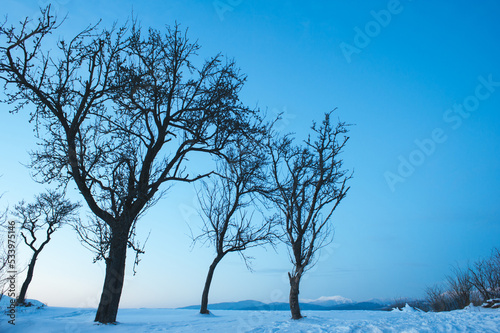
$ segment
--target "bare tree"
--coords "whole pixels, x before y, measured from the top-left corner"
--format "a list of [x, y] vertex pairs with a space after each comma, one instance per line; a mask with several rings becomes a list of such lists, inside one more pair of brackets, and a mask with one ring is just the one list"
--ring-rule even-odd
[[343, 161], [338, 157], [348, 140], [347, 133], [347, 125], [341, 121], [333, 128], [331, 124], [331, 112], [326, 114], [322, 124], [318, 127], [314, 122], [312, 129], [315, 137], [307, 139], [303, 146], [294, 146], [292, 140], [288, 135], [279, 141], [269, 143], [269, 152], [271, 156], [271, 170], [273, 185], [273, 189], [267, 192], [266, 197], [275, 205], [279, 212], [285, 234], [284, 241], [290, 248], [290, 258], [294, 269], [288, 273], [290, 285], [289, 301], [293, 320], [302, 318], [298, 298], [300, 280], [306, 270], [313, 265], [313, 259], [318, 250], [330, 242], [333, 231], [330, 221], [334, 211], [345, 197], [349, 189], [347, 182], [351, 177], [343, 167]]
[[458, 266], [454, 266], [452, 269], [452, 274], [447, 276], [447, 280], [449, 295], [453, 303], [454, 309], [462, 309], [467, 306], [472, 302], [473, 298], [473, 285], [471, 282], [470, 276], [469, 269], [462, 269]]
[[471, 282], [481, 295], [484, 301], [493, 298], [493, 291], [490, 285], [491, 276], [490, 273], [489, 260], [479, 260], [473, 264], [473, 266], [469, 268], [469, 272], [471, 280]]
[[198, 69], [192, 62], [199, 48], [196, 43], [191, 43], [178, 26], [168, 27], [164, 33], [150, 28], [144, 36], [135, 20], [120, 28], [99, 31], [97, 26], [88, 27], [69, 41], [60, 40], [50, 52], [42, 47], [47, 36], [57, 28], [56, 20], [50, 15], [50, 9], [45, 9], [36, 27], [31, 30], [28, 18], [17, 28], [3, 26], [0, 30], [0, 76], [12, 90], [6, 90], [8, 103], [14, 104], [13, 111], [18, 111], [27, 103], [35, 106], [32, 116], [41, 140], [40, 149], [32, 153], [32, 164], [42, 181], [74, 182], [97, 221], [104, 222], [109, 228], [109, 247], [105, 256], [106, 272], [101, 297], [95, 320], [102, 323], [115, 322], [123, 286], [126, 254], [131, 232], [139, 217], [160, 198], [165, 189], [163, 185], [175, 182], [192, 182], [210, 174], [212, 169], [190, 175], [187, 171], [186, 160], [193, 154], [218, 155], [233, 138], [249, 129], [246, 122], [258, 112], [248, 109], [239, 101], [238, 94], [245, 80], [232, 61], [226, 61], [219, 55], [207, 60]]
[[243, 253], [246, 249], [274, 242], [275, 238], [274, 231], [274, 221], [265, 218], [258, 222], [253, 217], [256, 207], [255, 194], [261, 191], [266, 181], [264, 169], [268, 158], [262, 148], [262, 140], [246, 138], [242, 138], [225, 154], [225, 158], [220, 160], [216, 176], [211, 177], [209, 181], [203, 182], [202, 188], [198, 193], [204, 225], [201, 233], [194, 241], [201, 240], [212, 244], [216, 251], [216, 255], [208, 271], [202, 295], [200, 313], [209, 315], [208, 304], [209, 290], [216, 267], [226, 254], [234, 252], [239, 253], [249, 268], [248, 257]]
[[488, 272], [489, 270], [488, 279], [489, 288], [491, 291], [491, 297], [496, 298], [500, 298], [500, 249], [494, 248], [490, 257], [488, 261]]
[[499, 249], [495, 248], [489, 258], [476, 261], [469, 269], [470, 281], [472, 284], [478, 291], [481, 295], [484, 301], [491, 299], [500, 297], [500, 253]]
[[26, 203], [22, 200], [15, 208], [14, 214], [21, 219], [20, 232], [22, 238], [24, 242], [33, 252], [29, 263], [26, 277], [22, 285], [17, 301], [17, 305], [24, 305], [27, 291], [33, 277], [35, 265], [39, 255], [44, 248], [50, 241], [54, 232], [67, 223], [71, 223], [78, 219], [77, 210], [81, 205], [73, 203], [64, 198], [64, 193], [59, 192], [52, 190], [48, 190], [47, 192], [37, 195], [33, 203]]
[[434, 311], [447, 311], [461, 309], [471, 304], [477, 305], [500, 296], [500, 251], [495, 248], [492, 252], [490, 258], [478, 260], [471, 265], [464, 269], [457, 266], [452, 267], [452, 273], [446, 277], [446, 283], [444, 287], [432, 287], [427, 289], [427, 299]]
[[426, 289], [426, 298], [428, 303], [432, 310], [436, 312], [447, 311], [453, 310], [453, 302], [451, 299], [449, 292], [445, 290], [441, 285], [435, 285]]

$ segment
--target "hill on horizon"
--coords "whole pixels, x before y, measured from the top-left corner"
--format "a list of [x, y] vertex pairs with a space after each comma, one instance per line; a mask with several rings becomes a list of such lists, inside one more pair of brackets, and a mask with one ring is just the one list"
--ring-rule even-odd
[[[335, 296], [331, 297], [322, 297], [316, 300], [302, 301], [300, 303], [301, 310], [315, 310], [319, 311], [342, 310], [380, 310], [387, 309], [389, 304], [386, 302], [377, 302], [376, 300], [370, 301], [356, 302], [340, 296]], [[288, 303], [280, 302], [266, 303], [254, 300], [243, 300], [245, 301], [229, 302], [224, 302], [209, 304], [209, 309], [214, 310], [240, 310], [263, 311], [286, 311], [290, 310]], [[178, 309], [198, 309], [201, 305], [189, 305], [191, 306], [181, 307]]]

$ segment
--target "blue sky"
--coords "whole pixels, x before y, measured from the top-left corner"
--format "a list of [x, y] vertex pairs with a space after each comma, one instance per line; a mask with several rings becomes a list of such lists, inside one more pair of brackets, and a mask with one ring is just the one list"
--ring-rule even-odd
[[[298, 138], [304, 138], [312, 120], [320, 120], [323, 113], [336, 107], [339, 119], [354, 124], [344, 155], [345, 166], [355, 171], [349, 194], [334, 215], [335, 239], [331, 246], [323, 250], [317, 266], [307, 274], [301, 284], [301, 298], [340, 295], [357, 300], [423, 296], [426, 287], [443, 280], [453, 264], [463, 264], [488, 255], [497, 244], [500, 231], [500, 66], [500, 27], [497, 22], [500, 5], [492, 0], [474, 4], [466, 1], [392, 1], [330, 2], [222, 0], [218, 1], [98, 1], [61, 0], [52, 2], [59, 16], [68, 18], [58, 32], [68, 37], [102, 17], [104, 27], [117, 20], [120, 24], [133, 12], [144, 25], [160, 29], [176, 21], [189, 30], [189, 36], [203, 47], [199, 54], [205, 58], [219, 52], [234, 59], [249, 79], [240, 97], [250, 106], [257, 106], [271, 115], [284, 111], [284, 119], [279, 125], [282, 132], [295, 132]], [[133, 276], [129, 265], [121, 305], [125, 307], [171, 307], [199, 303], [206, 272], [213, 256], [212, 249], [191, 245], [188, 233], [200, 226], [193, 187], [179, 184], [139, 222], [139, 231], [144, 238], [151, 229], [151, 235], [137, 275]], [[96, 306], [102, 285], [104, 264], [92, 264], [92, 254], [79, 244], [73, 232], [68, 228], [60, 231], [41, 255], [28, 296], [60, 306]], [[286, 273], [290, 268], [286, 249], [280, 246], [277, 250], [253, 250], [254, 271], [250, 273], [237, 255], [225, 257], [216, 271], [210, 296], [211, 302], [250, 299], [265, 301], [287, 300], [288, 291]], [[28, 170], [20, 165], [28, 161], [27, 151], [36, 147], [26, 114], [8, 115], [8, 106], [0, 105], [0, 172], [1, 206], [13, 205], [22, 198], [29, 199], [43, 188], [30, 179]], [[38, 6], [50, 1], [6, 1], [1, 6], [11, 22], [36, 15]], [[27, 254], [21, 249], [21, 260]]]

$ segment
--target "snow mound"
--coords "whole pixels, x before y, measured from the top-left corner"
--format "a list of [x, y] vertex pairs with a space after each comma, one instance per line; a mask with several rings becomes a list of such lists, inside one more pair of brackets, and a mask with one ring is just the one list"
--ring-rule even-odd
[[[40, 309], [46, 307], [46, 304], [43, 303], [37, 300], [30, 299], [26, 299], [25, 306], [19, 307], [17, 307], [17, 309], [18, 313], [19, 311], [23, 312], [27, 310], [28, 309]], [[3, 294], [0, 300], [0, 311], [5, 311], [15, 300], [12, 298], [8, 296], [4, 295]]]
[[406, 303], [405, 307], [400, 311], [404, 312], [408, 312], [413, 313], [411, 312], [416, 312], [416, 310], [407, 303]]
[[421, 310], [414, 308], [407, 303], [406, 304], [402, 309], [397, 308], [397, 307], [392, 309], [391, 312], [397, 312], [410, 313], [421, 312]]
[[480, 311], [480, 308], [473, 305], [475, 304], [471, 303], [463, 309], [464, 311], [469, 312], [475, 312]]
[[32, 307], [38, 309], [45, 307], [47, 305], [37, 300], [31, 299], [26, 299], [25, 304], [23, 307], [27, 308]]

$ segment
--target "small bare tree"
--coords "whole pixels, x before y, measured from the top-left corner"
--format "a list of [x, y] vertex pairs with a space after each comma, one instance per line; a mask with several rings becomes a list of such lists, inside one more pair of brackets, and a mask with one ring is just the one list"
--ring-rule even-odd
[[234, 146], [225, 154], [225, 158], [220, 160], [217, 175], [210, 178], [210, 181], [204, 181], [202, 187], [198, 194], [204, 225], [201, 234], [193, 240], [209, 242], [215, 247], [216, 255], [208, 271], [202, 295], [200, 313], [209, 315], [208, 304], [208, 299], [210, 287], [215, 269], [224, 256], [233, 252], [240, 254], [249, 269], [248, 257], [243, 253], [246, 249], [274, 242], [275, 238], [274, 231], [274, 221], [270, 219], [263, 219], [258, 223], [253, 217], [253, 212], [256, 208], [255, 194], [261, 191], [266, 181], [264, 170], [267, 158], [262, 148], [261, 141], [254, 138], [240, 138]]
[[288, 273], [290, 285], [290, 293], [289, 298], [291, 314], [293, 319], [302, 319], [298, 298], [300, 281], [305, 271], [313, 265], [313, 259], [317, 251], [329, 243], [333, 236], [333, 230], [330, 222], [333, 213], [340, 203], [345, 197], [349, 189], [347, 182], [351, 177], [347, 170], [343, 170], [343, 162], [339, 156], [348, 140], [347, 133], [347, 125], [341, 121], [333, 128], [331, 124], [331, 112], [326, 114], [320, 126], [313, 123], [314, 138], [309, 137], [302, 146], [293, 145], [292, 139], [288, 136], [276, 142], [271, 142], [268, 147], [271, 158], [271, 171], [273, 188], [266, 193], [266, 197], [275, 205], [279, 212], [285, 234], [284, 241], [290, 248], [290, 257], [294, 269]]
[[65, 199], [64, 194], [53, 190], [48, 190], [47, 192], [37, 195], [33, 203], [26, 203], [22, 200], [15, 208], [14, 214], [21, 219], [20, 232], [22, 238], [24, 242], [33, 252], [32, 256], [29, 263], [26, 277], [22, 285], [17, 301], [17, 305], [24, 305], [27, 291], [32, 280], [36, 261], [41, 252], [50, 241], [54, 232], [67, 223], [72, 223], [78, 219], [77, 210], [81, 205], [72, 203], [67, 199]]
[[431, 309], [436, 312], [447, 311], [453, 310], [453, 301], [452, 301], [448, 291], [445, 290], [441, 285], [435, 285], [426, 289], [426, 299]]
[[452, 269], [452, 274], [447, 276], [447, 280], [449, 295], [453, 303], [454, 309], [462, 309], [470, 304], [473, 299], [473, 284], [471, 283], [470, 274], [468, 269], [462, 269], [458, 266], [454, 266]]
[[472, 284], [478, 291], [481, 295], [484, 301], [491, 299], [500, 297], [500, 253], [499, 249], [495, 248], [489, 258], [476, 261], [469, 269], [470, 281]]

